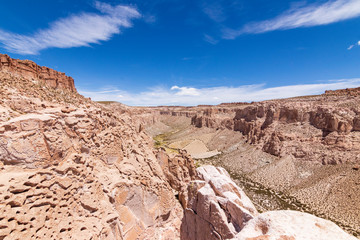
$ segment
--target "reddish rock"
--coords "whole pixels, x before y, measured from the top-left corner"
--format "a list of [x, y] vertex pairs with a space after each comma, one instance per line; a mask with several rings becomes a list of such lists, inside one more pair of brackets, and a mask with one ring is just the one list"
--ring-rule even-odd
[[[152, 139], [143, 131], [139, 132], [129, 110], [125, 106], [117, 111], [110, 110], [81, 96], [75, 92], [63, 91], [45, 87], [17, 74], [1, 71], [0, 78], [0, 169], [0, 239], [129, 239], [179, 239], [181, 222], [183, 211], [180, 202], [175, 198], [181, 188], [194, 178], [195, 169], [192, 160], [184, 153], [171, 157], [164, 155], [169, 160], [162, 162], [157, 159], [158, 151], [153, 148]], [[21, 94], [17, 94], [23, 89], [27, 89]]]
[[349, 88], [337, 90], [329, 90], [325, 91], [325, 96], [339, 96], [343, 95], [356, 96], [360, 95], [360, 87], [358, 88]]
[[190, 119], [192, 125], [198, 128], [211, 128], [217, 130], [229, 129], [234, 131], [241, 132], [249, 144], [256, 145], [265, 152], [280, 157], [291, 155], [298, 159], [320, 163], [325, 165], [330, 164], [353, 163], [359, 161], [360, 151], [360, 137], [359, 133], [360, 129], [360, 94], [356, 94], [358, 89], [337, 90], [337, 94], [327, 94], [316, 96], [309, 96], [286, 99], [270, 100], [261, 102], [232, 104], [222, 104], [214, 106], [180, 107], [159, 107], [151, 109], [152, 114], [158, 114], [165, 119], [167, 116], [186, 117]]
[[39, 80], [47, 85], [56, 89], [64, 89], [68, 90], [72, 92], [76, 92], [73, 78], [66, 76], [65, 73], [59, 72], [47, 67], [40, 66], [33, 62], [28, 60], [23, 60], [13, 59], [8, 56], [4, 54], [0, 54], [0, 71], [5, 71], [17, 74], [23, 77], [36, 80]]

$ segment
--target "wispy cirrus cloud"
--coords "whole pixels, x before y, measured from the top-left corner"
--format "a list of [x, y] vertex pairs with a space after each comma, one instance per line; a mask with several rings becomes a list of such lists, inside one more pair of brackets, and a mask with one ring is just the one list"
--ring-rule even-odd
[[113, 35], [121, 33], [121, 29], [132, 27], [132, 20], [141, 17], [141, 15], [134, 7], [122, 5], [112, 6], [106, 3], [96, 2], [95, 7], [98, 13], [81, 13], [76, 15], [72, 15], [66, 18], [58, 19], [57, 21], [50, 23], [48, 29], [41, 29], [30, 35], [25, 35], [8, 32], [0, 29], [0, 42], [3, 47], [10, 52], [21, 54], [38, 54], [41, 50], [49, 48], [66, 48], [88, 46], [91, 44], [98, 44], [102, 41], [108, 41]]
[[350, 50], [357, 46], [360, 46], [360, 41], [359, 41], [355, 44], [353, 44], [348, 47], [347, 50]]
[[159, 87], [150, 89], [146, 91], [138, 93], [132, 93], [114, 88], [110, 90], [100, 91], [88, 91], [79, 89], [80, 93], [97, 101], [116, 101], [133, 106], [148, 106], [171, 105], [175, 105], [192, 106], [202, 104], [217, 104], [225, 102], [243, 102], [258, 101], [271, 99], [284, 98], [307, 95], [320, 94], [327, 90], [333, 90], [337, 89], [358, 87], [360, 83], [360, 78], [354, 79], [331, 80], [321, 83], [283, 86], [277, 87], [266, 87], [264, 84], [233, 87], [220, 87], [204, 88], [184, 87], [174, 86], [170, 88]]
[[205, 41], [213, 45], [216, 45], [219, 41], [213, 37], [207, 34], [204, 34], [204, 38], [203, 36], [204, 41]]
[[226, 20], [226, 16], [224, 12], [223, 5], [218, 2], [205, 2], [202, 7], [202, 11], [211, 19], [216, 22], [222, 22]]
[[331, 0], [322, 4], [314, 4], [291, 8], [291, 9], [272, 19], [268, 20], [250, 23], [239, 29], [234, 29], [224, 28], [223, 38], [228, 39], [233, 39], [243, 34], [258, 34], [278, 30], [284, 30], [305, 27], [309, 27], [329, 24], [355, 18], [360, 16], [360, 0]]

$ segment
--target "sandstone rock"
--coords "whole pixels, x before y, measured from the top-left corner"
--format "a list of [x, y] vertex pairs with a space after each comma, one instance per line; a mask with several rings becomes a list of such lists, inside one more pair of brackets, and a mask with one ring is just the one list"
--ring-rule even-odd
[[356, 239], [343, 231], [335, 224], [327, 220], [322, 219], [306, 213], [288, 210], [272, 211], [259, 214], [247, 196], [232, 181], [224, 169], [211, 166], [205, 166], [197, 168], [197, 178], [202, 180], [196, 180], [189, 183], [187, 191], [188, 197], [181, 230], [181, 239], [227, 239], [250, 240], [320, 240], [318, 239], [329, 240], [333, 239], [342, 240], [347, 240]]
[[288, 99], [272, 100], [248, 104], [223, 104], [216, 106], [180, 107], [160, 107], [151, 110], [163, 116], [186, 116], [191, 119], [191, 124], [198, 128], [211, 128], [217, 130], [228, 129], [241, 132], [249, 144], [257, 145], [265, 152], [278, 157], [292, 155], [298, 159], [325, 164], [353, 163], [359, 161], [360, 148], [358, 146], [360, 126], [359, 113], [360, 96], [357, 89], [349, 89], [344, 91], [338, 90], [339, 94], [328, 94], [317, 96], [292, 98]]
[[179, 192], [186, 187], [189, 182], [195, 178], [195, 167], [193, 162], [191, 158], [184, 151], [180, 151], [179, 154], [173, 157], [169, 157], [166, 153], [164, 149], [160, 149], [160, 150], [157, 154], [157, 159], [169, 182], [172, 187]]
[[234, 184], [224, 169], [211, 166], [197, 167], [197, 177], [199, 180], [193, 181], [188, 185], [186, 202], [184, 202], [185, 212], [181, 230], [181, 239], [226, 239], [233, 238], [245, 225], [248, 221], [258, 214], [258, 212], [243, 191]]
[[242, 230], [234, 239], [243, 240], [267, 239], [272, 240], [272, 239], [281, 240], [335, 240], [356, 240], [356, 238], [351, 236], [343, 231], [335, 224], [331, 222], [314, 216], [309, 214], [294, 211], [285, 210], [281, 211], [275, 211], [263, 213], [248, 222], [246, 226]]
[[[111, 111], [82, 97], [75, 92], [57, 90], [62, 89], [73, 89], [64, 80], [71, 80], [51, 71], [38, 73], [32, 70], [41, 68], [30, 63], [21, 70], [22, 64], [6, 58], [2, 61], [1, 86], [6, 86], [6, 91], [0, 91], [1, 100], [0, 105], [0, 165], [0, 239], [137, 239], [161, 239], [163, 235], [174, 239], [179, 238], [181, 221], [183, 210], [175, 195], [194, 178], [195, 172], [192, 159], [184, 153], [169, 158], [167, 163], [161, 165], [156, 157], [157, 151], [153, 149], [151, 138], [143, 131], [138, 131], [129, 111], [125, 107], [117, 112]], [[54, 89], [41, 86], [24, 77], [28, 73], [34, 78], [46, 79]]]
[[8, 55], [0, 54], [0, 71], [7, 71], [19, 74], [24, 77], [26, 77], [34, 79], [38, 79], [50, 86], [54, 88], [62, 89], [66, 89], [76, 93], [75, 85], [74, 87], [74, 81], [71, 77], [67, 77], [65, 74], [46, 67], [39, 66], [33, 62], [28, 60], [19, 60], [10, 58]]
[[76, 110], [75, 108], [65, 107], [66, 108], [62, 108], [61, 111], [61, 112], [66, 113], [70, 113]]

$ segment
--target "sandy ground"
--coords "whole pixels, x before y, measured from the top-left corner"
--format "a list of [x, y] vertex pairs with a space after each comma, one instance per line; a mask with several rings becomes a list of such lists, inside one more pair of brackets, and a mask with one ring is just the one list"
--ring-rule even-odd
[[216, 150], [210, 151], [209, 150], [207, 146], [206, 146], [204, 142], [198, 139], [197, 139], [192, 140], [177, 141], [168, 145], [172, 148], [182, 149], [187, 151], [192, 157], [192, 158], [199, 159], [214, 157], [215, 156], [220, 154], [222, 153]]

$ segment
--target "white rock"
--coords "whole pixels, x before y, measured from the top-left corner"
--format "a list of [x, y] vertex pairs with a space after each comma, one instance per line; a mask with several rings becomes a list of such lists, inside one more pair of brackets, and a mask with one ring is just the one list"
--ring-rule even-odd
[[272, 211], [263, 213], [248, 222], [246, 226], [242, 230], [234, 239], [240, 240], [255, 239], [277, 240], [280, 239], [303, 240], [356, 240], [356, 238], [351, 236], [342, 230], [342, 229], [332, 222], [327, 220], [322, 219], [310, 214], [288, 210], [283, 210], [279, 211]]

